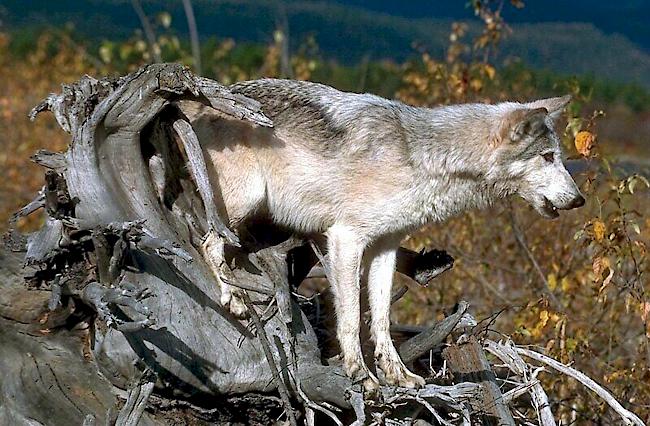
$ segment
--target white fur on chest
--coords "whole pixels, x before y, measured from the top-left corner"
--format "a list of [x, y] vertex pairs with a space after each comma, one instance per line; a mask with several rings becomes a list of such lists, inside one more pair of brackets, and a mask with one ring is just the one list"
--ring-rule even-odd
[[379, 214], [383, 214], [382, 226], [386, 233], [407, 233], [428, 223], [434, 223], [443, 222], [466, 211], [476, 208], [483, 208], [491, 204], [492, 198], [485, 190], [480, 183], [466, 180], [454, 179], [441, 179], [436, 181], [423, 182], [403, 194], [404, 198], [394, 205], [384, 205]]

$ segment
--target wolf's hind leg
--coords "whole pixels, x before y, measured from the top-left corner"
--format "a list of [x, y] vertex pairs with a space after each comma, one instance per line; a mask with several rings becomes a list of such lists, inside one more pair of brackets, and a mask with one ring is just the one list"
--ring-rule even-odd
[[224, 250], [224, 239], [217, 236], [214, 231], [210, 231], [201, 245], [202, 253], [208, 264], [220, 288], [221, 293], [220, 300], [221, 305], [227, 308], [235, 316], [239, 318], [244, 317], [247, 312], [246, 306], [241, 298], [238, 294], [240, 290], [228, 284], [224, 279], [225, 274], [222, 269], [225, 263]]
[[343, 366], [346, 374], [356, 382], [362, 382], [365, 390], [371, 392], [376, 390], [380, 384], [365, 364], [362, 353], [360, 339], [360, 279], [359, 275], [361, 259], [365, 245], [351, 227], [340, 225], [333, 225], [327, 232], [327, 241], [331, 287], [334, 295], [337, 318], [337, 335], [340, 345], [343, 358]]
[[375, 343], [375, 362], [377, 366], [383, 373], [385, 380], [388, 384], [411, 388], [424, 386], [425, 382], [423, 378], [409, 371], [400, 358], [390, 336], [390, 316], [391, 292], [396, 260], [396, 254], [400, 241], [392, 238], [378, 241], [370, 250], [370, 262], [368, 274], [368, 283], [369, 301], [371, 312], [371, 333]]

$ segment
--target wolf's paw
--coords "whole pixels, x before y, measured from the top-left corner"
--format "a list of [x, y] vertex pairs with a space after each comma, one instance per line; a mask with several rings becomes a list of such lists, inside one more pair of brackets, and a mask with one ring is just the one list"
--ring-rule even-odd
[[202, 253], [210, 269], [213, 274], [220, 289], [221, 293], [220, 299], [221, 305], [237, 318], [246, 318], [248, 313], [247, 309], [242, 299], [238, 293], [240, 290], [228, 284], [225, 279], [226, 275], [223, 269], [225, 264], [224, 259], [224, 241], [214, 231], [210, 231], [203, 239], [201, 246]]
[[380, 384], [377, 378], [371, 373], [370, 372], [369, 377], [367, 377], [364, 381], [363, 379], [362, 385], [365, 393], [369, 394], [373, 394], [377, 392], [380, 386]]
[[248, 317], [248, 311], [246, 306], [241, 297], [238, 293], [238, 291], [233, 289], [230, 285], [220, 280], [221, 293], [221, 297], [220, 299], [221, 305], [228, 309], [231, 314], [237, 318], [242, 319]]
[[381, 385], [375, 375], [371, 372], [362, 360], [351, 360], [349, 361], [344, 361], [344, 370], [347, 376], [351, 378], [354, 383], [361, 383], [365, 392], [372, 394], [378, 390]]
[[385, 382], [389, 385], [410, 388], [418, 388], [423, 387], [426, 383], [423, 378], [409, 371], [403, 363], [394, 349], [393, 351], [376, 353], [375, 358], [376, 364], [383, 374]]
[[398, 369], [394, 374], [386, 375], [386, 380], [388, 384], [400, 387], [411, 388], [420, 388], [425, 386], [426, 382], [422, 377], [411, 372], [405, 367], [402, 370]]

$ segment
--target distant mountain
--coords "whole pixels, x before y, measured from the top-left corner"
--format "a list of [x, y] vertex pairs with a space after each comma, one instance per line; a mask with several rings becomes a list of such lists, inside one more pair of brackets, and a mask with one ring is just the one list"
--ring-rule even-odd
[[[525, 8], [517, 9], [508, 5], [506, 0], [506, 5], [503, 10], [503, 15], [509, 23], [543, 23], [576, 22], [590, 23], [606, 34], [619, 34], [625, 36], [648, 52], [650, 48], [650, 0], [552, 0], [524, 0]], [[385, 0], [332, 0], [336, 3], [401, 17], [412, 18], [461, 19], [468, 17], [467, 0], [409, 0], [405, 1]]]
[[592, 75], [601, 79], [606, 79], [629, 83], [634, 82], [650, 87], [650, 54], [640, 49], [628, 39], [618, 34], [607, 35], [592, 24], [584, 23], [540, 23], [536, 24], [517, 24], [513, 26], [513, 32], [503, 44], [503, 55], [515, 56], [534, 68], [547, 69], [566, 74], [581, 74]]
[[[535, 68], [545, 68], [565, 74], [591, 74], [597, 77], [625, 82], [637, 82], [650, 88], [650, 55], [647, 51], [649, 26], [644, 25], [650, 13], [650, 1], [620, 0], [616, 2], [593, 0], [554, 1], [528, 0], [525, 9], [518, 11], [508, 9], [507, 17], [513, 24], [513, 34], [506, 39], [501, 50], [501, 58], [516, 57]], [[452, 20], [464, 19], [476, 22], [471, 11], [465, 8], [466, 0], [441, 1], [427, 0], [389, 1], [385, 0], [335, 0], [331, 1], [285, 0], [284, 7], [288, 18], [293, 48], [309, 35], [315, 36], [323, 55], [345, 63], [354, 63], [367, 54], [373, 59], [390, 58], [400, 61], [417, 54], [412, 46], [416, 42], [438, 57], [444, 53]], [[23, 29], [33, 26], [74, 24], [77, 30], [92, 40], [129, 37], [140, 25], [129, 0], [2, 0], [0, 7], [0, 20], [11, 29]], [[269, 42], [281, 12], [280, 2], [272, 0], [193, 0], [201, 37], [230, 37], [241, 42]], [[181, 33], [187, 32], [181, 1], [173, 0], [143, 0], [144, 9], [150, 16], [164, 10], [172, 14], [174, 28]], [[569, 21], [586, 21], [574, 24]], [[619, 24], [626, 18], [626, 25]]]

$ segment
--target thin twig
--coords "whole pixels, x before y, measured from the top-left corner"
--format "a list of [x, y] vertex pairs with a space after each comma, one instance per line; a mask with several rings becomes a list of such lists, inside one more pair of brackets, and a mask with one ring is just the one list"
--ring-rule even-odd
[[299, 385], [295, 388], [303, 401], [306, 407], [306, 413], [310, 412], [307, 410], [318, 411], [323, 413], [332, 419], [337, 426], [343, 426], [342, 422], [338, 418], [332, 411], [312, 401], [304, 392]]
[[405, 398], [412, 399], [416, 401], [425, 407], [434, 417], [439, 424], [446, 426], [453, 426], [453, 424], [447, 421], [443, 418], [440, 415], [433, 407], [429, 402], [424, 399], [420, 397], [416, 396], [405, 395]]
[[257, 330], [257, 334], [273, 376], [278, 386], [278, 389], [284, 408], [286, 414], [291, 426], [297, 426], [295, 415], [289, 397], [289, 392], [286, 385], [282, 379], [276, 363], [270, 348], [270, 344], [267, 337], [261, 320], [255, 309], [253, 304], [246, 292], [242, 292], [241, 296], [242, 300], [246, 306], [253, 322]]
[[542, 285], [542, 289], [554, 309], [559, 312], [563, 311], [562, 306], [557, 298], [551, 290], [548, 281], [539, 264], [527, 245], [524, 232], [520, 228], [517, 221], [512, 206], [508, 210], [509, 215], [513, 232], [517, 242], [537, 273], [540, 279]]
[[510, 403], [526, 393], [530, 392], [531, 388], [536, 385], [540, 383], [538, 379], [533, 381], [529, 381], [521, 383], [514, 388], [508, 391], [503, 394], [503, 399], [506, 404], [510, 404]]

